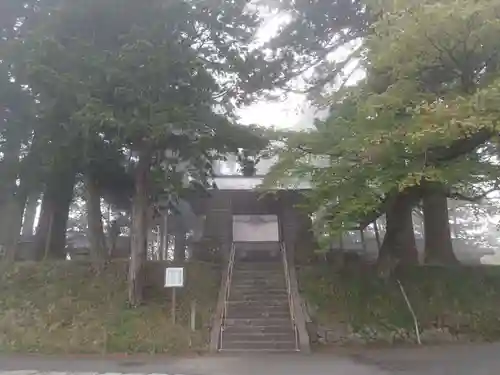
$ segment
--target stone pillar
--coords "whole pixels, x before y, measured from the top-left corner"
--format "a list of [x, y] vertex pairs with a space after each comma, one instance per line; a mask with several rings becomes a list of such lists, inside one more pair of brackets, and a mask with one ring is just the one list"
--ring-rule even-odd
[[285, 201], [282, 209], [280, 217], [281, 231], [281, 241], [284, 242], [287, 252], [288, 256], [295, 259], [295, 246], [297, 238], [298, 223], [296, 210], [290, 205]]
[[315, 243], [312, 228], [312, 223], [308, 213], [296, 207], [295, 208], [296, 200], [287, 195], [286, 198], [282, 200], [281, 214], [280, 221], [281, 219], [282, 241], [284, 241], [289, 256], [294, 258], [296, 264], [302, 264], [310, 262], [314, 257]]
[[232, 211], [230, 195], [226, 192], [219, 190], [215, 190], [211, 192], [212, 195], [209, 199], [207, 210], [204, 235], [204, 239], [208, 241], [215, 241], [219, 246], [222, 258], [227, 259], [231, 247], [232, 239]]

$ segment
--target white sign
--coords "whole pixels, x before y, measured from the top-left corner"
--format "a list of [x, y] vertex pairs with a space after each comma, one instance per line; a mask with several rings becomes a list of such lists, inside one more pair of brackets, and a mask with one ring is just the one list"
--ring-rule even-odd
[[170, 288], [183, 287], [184, 285], [184, 268], [180, 267], [168, 267], [167, 269], [166, 267], [165, 278], [165, 287]]

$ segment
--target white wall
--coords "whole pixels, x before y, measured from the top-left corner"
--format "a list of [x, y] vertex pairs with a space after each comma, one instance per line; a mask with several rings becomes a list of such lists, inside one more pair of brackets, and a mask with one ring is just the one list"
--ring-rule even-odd
[[279, 242], [279, 234], [278, 217], [275, 215], [233, 215], [233, 242]]

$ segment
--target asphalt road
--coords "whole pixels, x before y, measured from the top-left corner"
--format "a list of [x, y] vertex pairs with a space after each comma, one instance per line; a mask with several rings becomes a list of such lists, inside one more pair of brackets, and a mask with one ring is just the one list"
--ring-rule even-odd
[[12, 356], [0, 356], [0, 375], [33, 375], [44, 374], [48, 375], [137, 374], [202, 375], [356, 375], [500, 375], [500, 344], [477, 345], [360, 351], [355, 352], [336, 352], [310, 355], [290, 354], [265, 355], [215, 356], [188, 358], [142, 357], [119, 358], [73, 357], [60, 358], [33, 356], [26, 357]]

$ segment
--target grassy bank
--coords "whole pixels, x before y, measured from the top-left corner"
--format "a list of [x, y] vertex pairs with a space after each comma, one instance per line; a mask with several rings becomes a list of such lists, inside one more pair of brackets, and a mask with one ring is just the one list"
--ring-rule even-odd
[[[301, 268], [299, 272], [300, 284], [303, 296], [307, 299], [310, 312], [317, 327], [321, 327], [320, 332], [329, 332], [329, 338], [320, 338], [322, 342], [355, 343], [386, 342], [384, 343], [415, 342], [414, 322], [395, 278], [386, 280], [378, 278], [374, 267], [361, 265], [335, 272], [328, 264]], [[435, 342], [461, 340], [500, 340], [500, 267], [455, 267], [451, 268], [429, 267], [409, 267], [398, 271], [397, 277], [403, 285], [417, 317], [424, 342]]]
[[[127, 293], [126, 286], [127, 262], [116, 262], [109, 264], [103, 272], [96, 274], [89, 263], [72, 261], [53, 263], [17, 263], [0, 276], [0, 352], [87, 353], [175, 353], [205, 349], [208, 341], [210, 320], [215, 307], [220, 280], [220, 271], [218, 267], [207, 263], [189, 263], [186, 270], [187, 286], [178, 292], [178, 322], [174, 325], [171, 320], [169, 295], [162, 286], [165, 263], [148, 263], [146, 301], [143, 307], [136, 309], [129, 309], [126, 302]], [[197, 300], [199, 328], [192, 334], [188, 327], [191, 300]]]

